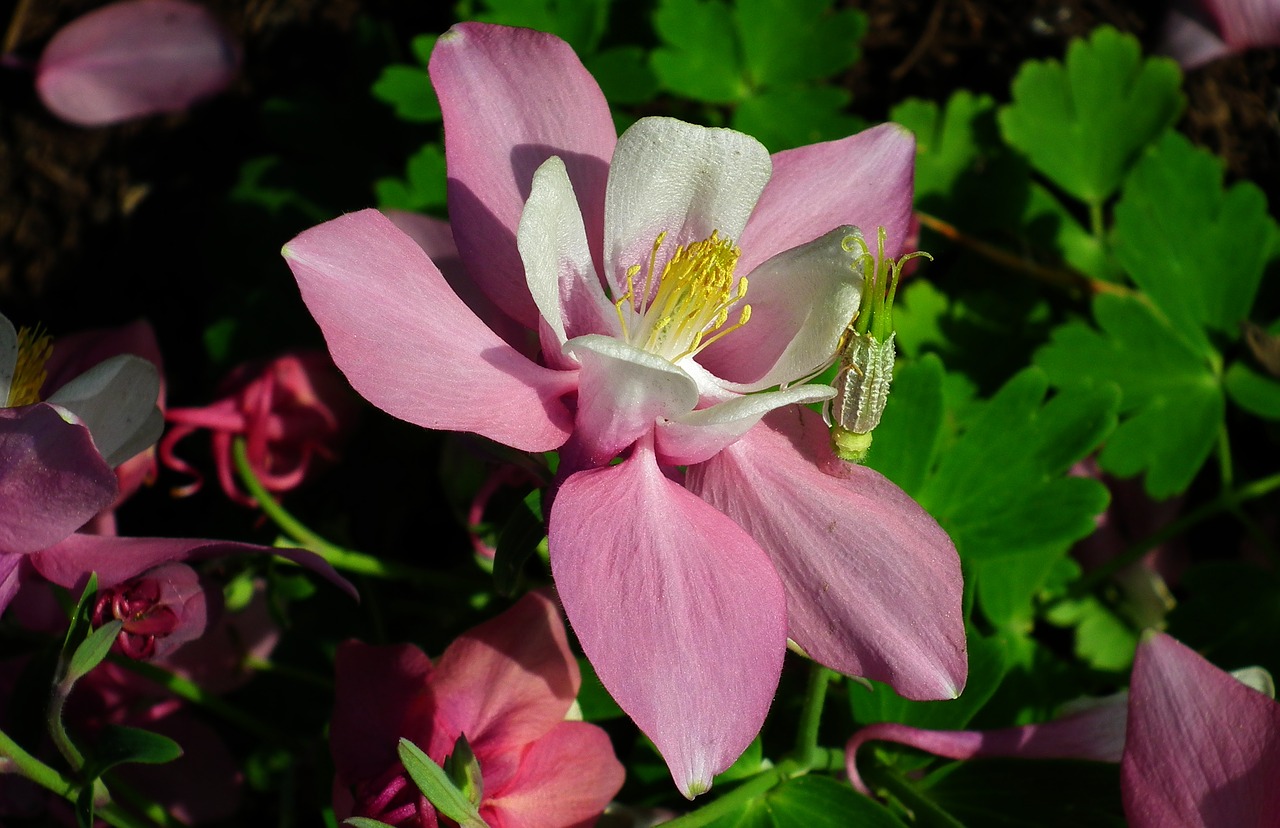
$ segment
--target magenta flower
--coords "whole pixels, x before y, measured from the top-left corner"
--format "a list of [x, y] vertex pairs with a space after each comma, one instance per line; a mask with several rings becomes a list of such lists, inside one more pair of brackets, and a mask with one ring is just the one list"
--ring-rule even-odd
[[776, 689], [788, 636], [817, 660], [846, 673], [886, 680], [912, 699], [952, 698], [966, 675], [959, 562], [946, 534], [910, 497], [869, 468], [841, 466], [830, 453], [822, 420], [800, 405], [830, 398], [831, 388], [801, 384], [829, 362], [862, 294], [855, 227], [885, 227], [897, 253], [909, 225], [914, 142], [895, 125], [772, 156], [749, 135], [661, 118], [643, 118], [617, 139], [601, 91], [563, 40], [535, 31], [463, 23], [440, 38], [430, 68], [444, 115], [453, 237], [468, 274], [500, 311], [536, 334], [542, 344], [539, 362], [479, 320], [420, 247], [374, 210], [345, 216], [300, 234], [283, 251], [337, 363], [359, 393], [391, 414], [426, 427], [474, 432], [517, 449], [561, 452], [559, 484], [548, 519], [552, 571], [569, 620], [606, 688], [662, 752], [682, 793], [704, 792], [758, 733]]
[[184, 110], [197, 100], [221, 91], [234, 79], [239, 63], [239, 46], [206, 6], [184, 0], [128, 0], [110, 4], [79, 17], [56, 33], [43, 52], [36, 70], [36, 88], [44, 104], [61, 119], [82, 126], [102, 126], [154, 114]]
[[1003, 757], [1080, 759], [1120, 763], [1124, 808], [1129, 824], [1138, 828], [1162, 828], [1166, 826], [1270, 826], [1280, 808], [1280, 704], [1237, 678], [1222, 671], [1165, 633], [1149, 633], [1138, 647], [1130, 691], [1097, 702], [1051, 722], [991, 731], [929, 731], [892, 723], [875, 724], [858, 731], [846, 746], [847, 769], [853, 786], [868, 794], [856, 768], [856, 750], [867, 741], [890, 740], [949, 758]]
[[1280, 3], [1275, 0], [1175, 0], [1166, 17], [1161, 37], [1160, 50], [1176, 59], [1184, 69], [1190, 70], [1222, 57], [1254, 48], [1280, 46]]
[[555, 605], [545, 596], [532, 592], [499, 616], [469, 631], [450, 645], [435, 665], [413, 645], [373, 646], [352, 641], [341, 645], [337, 653], [335, 703], [330, 742], [335, 768], [334, 809], [339, 821], [349, 816], [370, 816], [396, 827], [436, 828], [438, 815], [409, 778], [397, 755], [399, 739], [407, 738], [441, 765], [464, 734], [478, 763], [481, 777], [480, 815], [491, 828], [555, 828], [591, 824], [621, 787], [624, 772], [603, 729], [580, 721], [565, 721], [579, 689], [580, 676]]
[[244, 437], [249, 463], [264, 487], [273, 492], [289, 491], [302, 483], [316, 458], [331, 458], [354, 418], [354, 398], [327, 356], [318, 352], [287, 353], [271, 360], [245, 364], [235, 369], [223, 384], [220, 400], [201, 408], [171, 408], [164, 417], [173, 425], [160, 442], [159, 454], [166, 467], [195, 476], [193, 483], [176, 490], [181, 495], [193, 494], [203, 484], [199, 472], [175, 455], [176, 443], [200, 429], [210, 430], [219, 484], [230, 499], [244, 505], [254, 506], [252, 499], [238, 488], [232, 448], [236, 437]]

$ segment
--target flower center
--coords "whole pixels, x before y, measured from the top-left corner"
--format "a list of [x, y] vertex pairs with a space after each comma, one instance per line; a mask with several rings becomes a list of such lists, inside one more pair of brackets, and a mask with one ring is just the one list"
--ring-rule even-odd
[[179, 619], [175, 610], [160, 602], [161, 592], [159, 583], [153, 578], [143, 578], [100, 591], [94, 605], [91, 618], [95, 628], [113, 619], [119, 620], [124, 624], [113, 648], [134, 659], [148, 659], [155, 653], [157, 639], [166, 637], [177, 628]]
[[39, 327], [31, 328], [23, 327], [18, 334], [18, 354], [7, 400], [6, 407], [15, 407], [34, 404], [40, 401], [39, 392], [47, 376], [45, 366], [52, 353], [52, 337], [40, 331]]
[[751, 305], [742, 304], [735, 324], [728, 325], [731, 309], [745, 297], [748, 284], [745, 277], [734, 280], [734, 269], [741, 252], [730, 239], [721, 239], [714, 230], [707, 239], [678, 247], [659, 274], [655, 275], [657, 253], [666, 236], [665, 232], [659, 234], [654, 243], [642, 291], [637, 295], [634, 282], [642, 267], [638, 264], [627, 269], [627, 291], [615, 302], [624, 336], [630, 344], [674, 362], [697, 353], [710, 344], [747, 323], [751, 314]]
[[396, 828], [424, 828], [435, 823], [436, 810], [419, 791], [402, 766], [397, 765], [379, 777], [358, 782], [351, 788], [354, 802], [352, 815], [374, 819]]

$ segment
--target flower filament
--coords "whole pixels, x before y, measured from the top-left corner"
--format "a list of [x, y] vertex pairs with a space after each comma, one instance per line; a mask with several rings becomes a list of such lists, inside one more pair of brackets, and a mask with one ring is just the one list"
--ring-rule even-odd
[[18, 333], [18, 353], [5, 407], [15, 407], [34, 404], [40, 401], [39, 393], [47, 376], [45, 366], [52, 353], [52, 337], [37, 328], [22, 327]]
[[626, 270], [626, 291], [615, 303], [624, 337], [630, 344], [674, 362], [694, 355], [712, 343], [746, 324], [750, 319], [751, 305], [741, 304], [736, 323], [728, 324], [733, 307], [745, 297], [748, 285], [746, 277], [734, 279], [734, 269], [741, 252], [730, 239], [721, 239], [714, 229], [707, 239], [678, 247], [655, 278], [657, 254], [667, 234], [661, 232], [654, 242], [642, 291], [637, 296], [635, 280], [642, 268], [638, 263]]

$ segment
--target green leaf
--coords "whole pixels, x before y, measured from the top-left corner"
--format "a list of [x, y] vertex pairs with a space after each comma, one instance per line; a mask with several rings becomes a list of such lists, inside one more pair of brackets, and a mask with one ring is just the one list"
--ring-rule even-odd
[[845, 137], [863, 128], [866, 124], [862, 120], [845, 112], [852, 96], [845, 89], [828, 86], [816, 87], [795, 87], [770, 89], [743, 100], [735, 111], [732, 122], [733, 128], [756, 137], [772, 152]]
[[500, 595], [509, 597], [515, 595], [525, 565], [546, 536], [546, 526], [529, 502], [529, 498], [537, 498], [540, 502], [540, 490], [535, 490], [525, 500], [516, 505], [500, 533], [496, 545], [493, 565], [494, 589]]
[[581, 682], [577, 701], [584, 721], [595, 722], [624, 717], [624, 713], [613, 698], [603, 686], [589, 661], [584, 657], [579, 657], [577, 661], [580, 669]]
[[854, 824], [860, 828], [900, 828], [904, 824], [873, 800], [855, 791], [846, 783], [824, 776], [811, 774], [787, 781], [748, 801], [740, 810], [710, 824], [716, 828], [845, 828]]
[[385, 178], [375, 182], [375, 193], [380, 207], [416, 211], [422, 211], [443, 207], [446, 202], [446, 175], [444, 154], [440, 146], [434, 142], [425, 145], [408, 160], [406, 172], [408, 177], [404, 180]]
[[747, 748], [729, 768], [714, 777], [713, 787], [720, 787], [738, 780], [749, 778], [767, 770], [769, 766], [764, 764], [762, 738], [758, 735]]
[[1102, 26], [1087, 40], [1074, 40], [1068, 49], [1065, 66], [1057, 61], [1030, 61], [1022, 66], [1012, 85], [1013, 103], [1001, 109], [998, 118], [1005, 140], [1028, 157], [1033, 166], [1065, 191], [1088, 204], [1100, 205], [1116, 190], [1139, 151], [1175, 122], [1185, 102], [1179, 90], [1181, 75], [1176, 63], [1166, 58], [1142, 59], [1137, 39]]
[[1224, 385], [1228, 394], [1235, 403], [1247, 411], [1263, 418], [1280, 421], [1280, 382], [1256, 371], [1243, 363], [1238, 362], [1233, 364], [1227, 369], [1224, 379]]
[[1028, 165], [1007, 147], [1000, 138], [995, 118], [996, 106], [993, 98], [961, 90], [952, 94], [941, 111], [935, 102], [913, 99], [905, 100], [890, 110], [890, 119], [906, 127], [915, 135], [917, 146], [915, 199], [920, 208], [965, 228], [1006, 228], [1016, 222], [1025, 202], [1029, 179]]
[[170, 763], [184, 755], [181, 746], [171, 738], [157, 733], [133, 727], [108, 725], [103, 727], [94, 748], [91, 760], [86, 766], [86, 774], [95, 779], [120, 764], [133, 763], [154, 765]]
[[683, 96], [708, 103], [731, 103], [747, 96], [748, 88], [744, 80], [735, 30], [735, 22], [728, 6], [721, 0], [661, 0], [653, 18], [654, 26], [663, 45], [651, 53], [651, 63], [660, 82], [665, 89]]
[[459, 734], [452, 751], [446, 760], [443, 768], [448, 776], [472, 805], [478, 809], [483, 798], [484, 787], [482, 773], [474, 752], [464, 734]]
[[354, 826], [354, 828], [394, 828], [394, 827], [382, 821], [366, 817], [349, 817], [343, 821], [344, 825]]
[[1064, 599], [1046, 612], [1046, 620], [1057, 626], [1074, 628], [1075, 636], [1074, 653], [1093, 669], [1119, 672], [1128, 669], [1132, 663], [1140, 631], [1114, 608], [1092, 595], [1079, 599]]
[[510, 26], [518, 26], [553, 33], [570, 43], [580, 55], [594, 51], [606, 26], [611, 0], [481, 0], [477, 7], [469, 3], [462, 4], [459, 9], [459, 19], [471, 19]]
[[967, 408], [956, 443], [941, 456], [935, 473], [926, 480], [916, 499], [948, 530], [961, 556], [974, 575], [979, 603], [990, 622], [1001, 627], [1029, 625], [1031, 601], [1073, 542], [1093, 532], [1094, 518], [1107, 504], [1106, 488], [1094, 480], [1064, 476], [1071, 465], [1092, 451], [1114, 427], [1118, 399], [1113, 387], [1065, 389], [1046, 403], [1047, 377], [1034, 367], [1016, 375], [988, 402]]
[[64, 681], [70, 684], [76, 682], [100, 663], [106, 656], [123, 626], [121, 620], [113, 619], [92, 632], [76, 647], [69, 662]]
[[1061, 261], [1078, 271], [1087, 275], [1113, 282], [1123, 282], [1123, 273], [1102, 240], [1090, 233], [1048, 188], [1033, 182], [1029, 187], [1026, 208], [1020, 220], [1029, 241], [1038, 248], [1053, 251]]
[[1112, 382], [1121, 389], [1123, 420], [1099, 456], [1100, 465], [1107, 471], [1125, 478], [1145, 471], [1145, 488], [1153, 497], [1164, 498], [1185, 490], [1210, 453], [1224, 416], [1225, 398], [1211, 366], [1144, 303], [1138, 299], [1103, 295], [1094, 300], [1094, 315], [1101, 331], [1076, 321], [1056, 328], [1049, 344], [1035, 354], [1034, 360], [1058, 387], [1095, 387]]
[[891, 393], [880, 424], [875, 430], [873, 443], [866, 464], [883, 474], [909, 494], [918, 491], [934, 461], [941, 440], [944, 411], [943, 388], [944, 368], [936, 355], [929, 354], [915, 362], [901, 362], [895, 369]]
[[1277, 227], [1267, 212], [1266, 198], [1256, 186], [1245, 182], [1223, 190], [1221, 161], [1172, 131], [1157, 144], [1148, 149], [1126, 180], [1123, 195], [1115, 209], [1115, 255], [1137, 284], [1164, 313], [1172, 324], [1201, 354], [1213, 355], [1204, 327], [1234, 340], [1239, 336], [1241, 322], [1248, 318]]
[[72, 651], [73, 643], [78, 647], [89, 633], [90, 627], [90, 605], [98, 590], [98, 580], [96, 572], [91, 572], [88, 580], [70, 617], [71, 622], [63, 642], [62, 651], [64, 659]]
[[860, 55], [860, 42], [867, 29], [866, 15], [856, 9], [832, 10], [833, 0], [737, 0], [736, 13], [746, 66], [754, 83], [758, 86], [795, 83], [818, 80], [844, 70], [857, 61]]
[[658, 80], [649, 64], [647, 52], [639, 47], [621, 46], [604, 50], [584, 58], [584, 65], [599, 84], [610, 104], [640, 104], [651, 100], [658, 91]]
[[409, 740], [402, 738], [399, 742], [398, 754], [408, 773], [423, 794], [440, 813], [457, 823], [463, 828], [483, 828], [486, 824], [481, 818], [476, 808], [462, 791], [457, 788], [444, 770]]
[[385, 68], [371, 90], [374, 97], [392, 106], [400, 120], [419, 123], [430, 123], [439, 122], [442, 116], [439, 104], [425, 67], [420, 65], [393, 64]]

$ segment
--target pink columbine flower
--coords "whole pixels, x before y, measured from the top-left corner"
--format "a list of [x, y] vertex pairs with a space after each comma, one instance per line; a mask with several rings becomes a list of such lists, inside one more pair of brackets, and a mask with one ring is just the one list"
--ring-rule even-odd
[[467, 273], [499, 309], [542, 341], [538, 362], [480, 321], [419, 246], [379, 213], [365, 210], [310, 229], [286, 245], [284, 254], [339, 366], [359, 393], [387, 412], [425, 427], [474, 432], [520, 450], [561, 450], [559, 483], [548, 518], [552, 571], [569, 620], [605, 687], [662, 752], [682, 793], [696, 796], [758, 733], [777, 685], [788, 636], [815, 659], [842, 672], [886, 680], [911, 699], [953, 698], [966, 676], [959, 562], [948, 536], [908, 495], [869, 468], [842, 465], [832, 456], [822, 418], [802, 405], [829, 398], [831, 389], [802, 383], [829, 362], [862, 296], [855, 227], [886, 227], [895, 254], [909, 228], [914, 150], [911, 135], [894, 124], [773, 156], [746, 134], [663, 118], [643, 118], [618, 138], [600, 89], [564, 41], [536, 31], [467, 23], [442, 35], [429, 66], [444, 115], [453, 238]]
[[115, 355], [70, 378], [56, 388], [45, 382], [53, 345], [49, 337], [27, 329], [20, 331], [0, 315], [0, 613], [17, 589], [18, 566], [23, 556], [58, 543], [114, 502], [120, 490], [113, 469], [154, 443], [164, 423], [156, 405], [160, 384], [157, 368], [146, 360], [129, 354]]
[[1190, 70], [1227, 55], [1259, 47], [1274, 47], [1280, 45], [1280, 3], [1275, 0], [1175, 0], [1167, 15], [1161, 36], [1160, 51], [1175, 58], [1184, 69]]
[[556, 828], [592, 824], [622, 785], [624, 772], [603, 729], [580, 721], [565, 721], [579, 689], [580, 676], [556, 608], [548, 597], [532, 592], [502, 614], [454, 640], [435, 665], [413, 645], [374, 646], [352, 641], [340, 645], [337, 655], [335, 701], [330, 743], [335, 766], [334, 811], [340, 821], [349, 816], [373, 817], [398, 828], [435, 828], [438, 815], [408, 777], [397, 753], [400, 738], [410, 740], [441, 766], [464, 735], [480, 767], [482, 796], [478, 813], [491, 828]]
[[234, 78], [239, 64], [239, 46], [206, 6], [185, 0], [124, 0], [89, 12], [57, 32], [44, 50], [36, 70], [36, 87], [42, 101], [58, 118], [82, 126], [103, 126], [153, 114], [182, 111], [198, 100], [223, 90]]
[[1105, 699], [1046, 723], [989, 731], [930, 731], [892, 723], [875, 724], [858, 731], [846, 746], [847, 769], [853, 786], [869, 794], [856, 769], [856, 751], [864, 743], [877, 740], [893, 741], [949, 758], [1003, 757], [1080, 759], [1121, 763], [1122, 799], [1128, 823], [1136, 828], [1162, 828], [1166, 826], [1228, 826], [1246, 828], [1274, 825], [1280, 803], [1280, 704], [1231, 674], [1227, 674], [1165, 633], [1149, 633], [1138, 647], [1130, 691]]
[[212, 434], [212, 444], [219, 484], [230, 499], [252, 507], [254, 501], [237, 487], [232, 445], [237, 437], [244, 438], [249, 462], [256, 476], [270, 492], [284, 492], [301, 485], [316, 458], [332, 458], [336, 446], [344, 436], [354, 415], [354, 402], [347, 387], [326, 354], [314, 352], [299, 352], [238, 366], [223, 384], [220, 400], [201, 408], [172, 408], [164, 415], [172, 426], [160, 442], [159, 453], [166, 467], [195, 476], [195, 481], [174, 491], [181, 495], [193, 494], [203, 483], [198, 472], [174, 453], [177, 443], [197, 430], [208, 429]]

